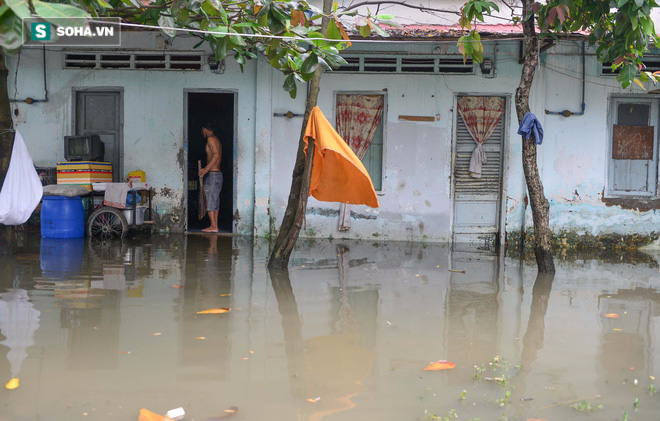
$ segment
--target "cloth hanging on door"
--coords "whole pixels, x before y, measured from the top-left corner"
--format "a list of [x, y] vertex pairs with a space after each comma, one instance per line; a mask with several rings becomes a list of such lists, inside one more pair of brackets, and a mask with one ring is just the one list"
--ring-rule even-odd
[[469, 167], [470, 176], [474, 178], [481, 178], [482, 168], [483, 163], [487, 163], [487, 157], [482, 145], [491, 135], [495, 129], [504, 111], [505, 100], [499, 97], [477, 96], [465, 96], [458, 99], [457, 106], [459, 112], [464, 121], [468, 131], [477, 145], [472, 154]]
[[[336, 123], [337, 132], [340, 136], [349, 146], [360, 160], [362, 160], [372, 141], [379, 124], [382, 117], [384, 106], [384, 95], [370, 95], [342, 94], [337, 96]], [[338, 231], [349, 231], [351, 222], [349, 205], [343, 202], [340, 207]]]
[[39, 204], [43, 195], [43, 187], [20, 132], [16, 131], [9, 165], [5, 179], [0, 192], [0, 224], [9, 225], [19, 225], [25, 223]]
[[307, 154], [307, 147], [310, 137], [315, 141], [315, 145], [309, 195], [321, 201], [368, 205], [373, 208], [380, 206], [370, 177], [364, 166], [351, 149], [337, 133], [318, 107], [314, 107], [309, 117], [304, 137], [305, 145], [305, 154]]

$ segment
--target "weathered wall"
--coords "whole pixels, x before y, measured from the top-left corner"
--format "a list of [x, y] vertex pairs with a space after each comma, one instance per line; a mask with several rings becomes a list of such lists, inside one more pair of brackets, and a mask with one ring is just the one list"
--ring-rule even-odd
[[[283, 77], [264, 62], [249, 62], [243, 74], [230, 58], [224, 75], [211, 74], [207, 67], [201, 72], [136, 71], [102, 70], [87, 71], [63, 69], [61, 53], [51, 49], [47, 52], [49, 103], [17, 104], [26, 111], [26, 122], [17, 124], [37, 165], [50, 166], [63, 159], [62, 136], [72, 133], [72, 89], [90, 87], [121, 87], [124, 93], [124, 177], [130, 169], [145, 169], [149, 183], [157, 189], [156, 206], [168, 228], [182, 230], [185, 222], [185, 187], [184, 89], [224, 89], [238, 91], [237, 136], [235, 142], [235, 193], [236, 233], [263, 236], [279, 226], [286, 205], [301, 122], [301, 118], [272, 117], [273, 113], [304, 111], [305, 90], [301, 85], [298, 99], [292, 100], [282, 89]], [[339, 204], [319, 202], [310, 197], [304, 236], [402, 240], [451, 241], [452, 218], [451, 179], [455, 97], [460, 94], [511, 95], [519, 82], [518, 41], [499, 41], [496, 64], [497, 78], [485, 79], [477, 67], [474, 75], [323, 74], [319, 106], [332, 123], [336, 92], [386, 93], [382, 191], [377, 192], [381, 207], [352, 206], [354, 217], [350, 232], [337, 231]], [[531, 108], [543, 125], [546, 137], [538, 150], [538, 160], [546, 195], [551, 202], [550, 223], [554, 231], [567, 237], [640, 234], [653, 240], [659, 220], [657, 196], [643, 202], [607, 197], [608, 113], [611, 95], [646, 95], [637, 85], [623, 90], [613, 77], [602, 76], [592, 50], [586, 53], [586, 110], [584, 116], [545, 115], [544, 109], [581, 111], [581, 44], [567, 41], [543, 54], [532, 91]], [[513, 106], [509, 102], [503, 178], [506, 233], [515, 237], [532, 227], [521, 163], [521, 147]], [[16, 98], [42, 97], [41, 50], [25, 50], [21, 55]], [[353, 51], [383, 51], [424, 54], [456, 52], [453, 43], [383, 44], [354, 43]], [[128, 48], [156, 49], [155, 34], [132, 34], [124, 39]], [[437, 116], [434, 122], [399, 121], [399, 115]], [[193, 40], [179, 37], [171, 49], [183, 50], [191, 47]], [[485, 42], [485, 57], [494, 57], [494, 42]], [[17, 57], [9, 61], [10, 71], [16, 70]], [[10, 77], [10, 94], [14, 95], [14, 77]]]
[[[235, 209], [240, 215], [235, 232], [250, 234], [252, 229], [252, 214], [254, 191], [254, 134], [255, 66], [247, 66], [243, 74], [233, 60], [228, 60], [225, 74], [212, 74], [206, 65], [204, 71], [83, 70], [63, 69], [63, 53], [50, 48], [47, 52], [47, 74], [49, 102], [29, 105], [22, 103], [17, 106], [26, 111], [26, 122], [17, 125], [37, 166], [54, 166], [59, 161], [64, 161], [63, 136], [74, 133], [72, 94], [74, 88], [91, 88], [118, 87], [123, 89], [123, 108], [124, 178], [131, 170], [142, 169], [147, 173], [147, 182], [156, 189], [155, 204], [162, 221], [161, 228], [179, 231], [184, 230], [185, 218], [186, 153], [184, 95], [186, 89], [221, 89], [237, 91], [237, 121], [234, 156], [235, 170]], [[42, 49], [26, 49], [21, 53], [16, 98], [43, 98]], [[155, 34], [131, 34], [123, 36], [123, 47], [156, 51], [158, 42]], [[190, 50], [197, 40], [186, 37], [177, 37], [170, 50]], [[17, 57], [11, 57], [9, 62], [11, 75], [9, 91], [14, 97], [14, 73], [18, 61]]]
[[[550, 227], [561, 238], [575, 236], [579, 238], [608, 235], [621, 236], [640, 235], [655, 239], [660, 217], [658, 210], [658, 201], [651, 198], [640, 200], [630, 197], [625, 200], [607, 194], [608, 188], [608, 165], [610, 128], [607, 121], [612, 96], [623, 95], [640, 98], [649, 97], [642, 89], [634, 85], [624, 90], [612, 76], [600, 76], [600, 65], [595, 58], [593, 49], [588, 49], [586, 59], [586, 89], [585, 98], [586, 108], [583, 116], [564, 117], [557, 115], [545, 115], [544, 110], [558, 111], [569, 110], [578, 113], [581, 109], [581, 48], [578, 42], [565, 42], [543, 55], [533, 91], [532, 110], [542, 122], [545, 134], [543, 143], [539, 148], [539, 164], [546, 195], [551, 204], [550, 215]], [[508, 231], [513, 232], [519, 230], [523, 219], [528, 230], [532, 229], [531, 212], [525, 212], [524, 191], [513, 194], [510, 188], [508, 195]], [[521, 167], [512, 166], [509, 174], [510, 180], [522, 179]], [[511, 153], [521, 143], [515, 135], [511, 140]], [[653, 87], [649, 82], [647, 89], [652, 91]]]
[[[386, 104], [384, 133], [383, 186], [378, 195], [381, 208], [371, 209], [365, 206], [351, 206], [354, 216], [350, 232], [337, 231], [339, 204], [325, 203], [310, 198], [306, 220], [307, 224], [303, 236], [342, 237], [373, 239], [451, 241], [452, 205], [451, 196], [452, 135], [455, 115], [453, 111], [455, 96], [460, 93], [505, 95], [513, 91], [518, 82], [515, 67], [510, 61], [502, 61], [497, 79], [483, 79], [478, 69], [473, 76], [464, 75], [346, 74], [325, 73], [322, 78], [319, 107], [333, 124], [335, 120], [334, 107], [336, 92], [386, 93]], [[271, 215], [275, 217], [278, 227], [285, 210], [301, 119], [274, 118], [272, 124], [272, 169], [274, 182], [272, 188]], [[275, 74], [272, 90], [274, 111], [301, 113], [304, 109], [304, 97], [292, 101], [281, 89], [282, 77]], [[439, 50], [456, 49], [452, 46], [426, 43], [418, 46], [397, 45], [389, 47], [391, 51], [428, 54]], [[399, 120], [399, 115], [437, 116], [435, 122], [415, 122]], [[356, 43], [354, 49], [365, 51], [384, 50], [382, 45], [361, 45]], [[517, 44], [499, 45], [509, 56], [517, 52]], [[515, 120], [510, 103], [507, 117]], [[517, 164], [520, 159], [510, 158]], [[492, 50], [493, 44], [485, 48]]]

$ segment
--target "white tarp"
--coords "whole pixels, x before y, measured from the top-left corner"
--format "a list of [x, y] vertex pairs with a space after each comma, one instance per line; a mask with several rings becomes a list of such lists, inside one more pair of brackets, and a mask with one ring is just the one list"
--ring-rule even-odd
[[25, 223], [29, 218], [38, 205], [43, 195], [43, 188], [35, 168], [31, 157], [28, 152], [22, 137], [18, 131], [16, 131], [8, 171], [0, 192], [0, 224], [9, 225], [19, 225]]

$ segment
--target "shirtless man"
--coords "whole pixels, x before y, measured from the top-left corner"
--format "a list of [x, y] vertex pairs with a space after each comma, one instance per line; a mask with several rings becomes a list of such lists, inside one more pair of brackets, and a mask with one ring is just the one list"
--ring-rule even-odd
[[215, 136], [211, 124], [205, 124], [201, 130], [202, 136], [206, 141], [207, 165], [199, 171], [199, 176], [204, 178], [204, 188], [206, 195], [207, 207], [207, 211], [210, 221], [210, 227], [201, 230], [205, 232], [215, 233], [219, 232], [218, 224], [219, 196], [222, 188], [223, 180], [222, 172], [220, 170], [222, 155], [222, 148], [219, 139]]

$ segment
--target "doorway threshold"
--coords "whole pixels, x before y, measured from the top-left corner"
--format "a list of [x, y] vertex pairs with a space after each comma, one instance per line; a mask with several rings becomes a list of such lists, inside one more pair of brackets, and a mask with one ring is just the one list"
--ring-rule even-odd
[[233, 237], [238, 235], [236, 234], [228, 231], [210, 232], [202, 232], [201, 229], [192, 229], [186, 231], [187, 236], [188, 235], [205, 235], [214, 236]]

